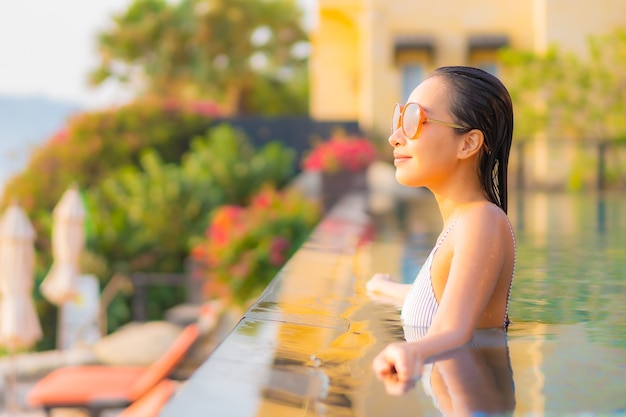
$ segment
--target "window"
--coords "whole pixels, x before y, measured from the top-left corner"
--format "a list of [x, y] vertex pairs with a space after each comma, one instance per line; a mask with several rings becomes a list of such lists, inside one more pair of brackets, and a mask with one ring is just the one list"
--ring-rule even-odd
[[479, 68], [495, 76], [498, 76], [497, 51], [481, 51], [480, 54], [477, 50], [470, 53], [469, 60], [469, 65], [475, 67]]
[[426, 71], [432, 65], [434, 46], [434, 40], [431, 36], [425, 35], [399, 35], [394, 39], [395, 55], [395, 62], [401, 78], [401, 91], [398, 92], [398, 101], [405, 102], [413, 90], [419, 83], [423, 81]]
[[469, 65], [485, 70], [495, 76], [498, 76], [498, 53], [499, 49], [508, 45], [508, 37], [505, 35], [471, 35], [468, 40], [468, 57]]
[[413, 63], [409, 64], [402, 65], [402, 103], [405, 103], [413, 90], [423, 80], [424, 76], [424, 70], [423, 65]]

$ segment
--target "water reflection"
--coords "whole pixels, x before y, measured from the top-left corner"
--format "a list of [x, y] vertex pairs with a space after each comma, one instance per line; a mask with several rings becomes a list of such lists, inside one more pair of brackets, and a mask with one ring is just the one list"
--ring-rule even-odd
[[598, 233], [603, 234], [606, 230], [606, 204], [604, 191], [598, 195], [597, 210], [597, 227]]
[[270, 369], [265, 383], [261, 390], [262, 397], [270, 401], [292, 407], [304, 408], [309, 401], [316, 401], [326, 398], [329, 384], [327, 376], [322, 372], [303, 367], [283, 366], [275, 366]]
[[[394, 376], [385, 378], [383, 382], [387, 393], [394, 396], [408, 394], [418, 383], [436, 408], [445, 416], [500, 415], [510, 415], [516, 408], [513, 374], [505, 332], [498, 329], [478, 330], [470, 343], [431, 359], [426, 364], [418, 381], [408, 382], [400, 382]], [[421, 329], [405, 327], [405, 337], [407, 341], [417, 340], [426, 332]]]
[[594, 195], [547, 195], [543, 194], [521, 195], [514, 197], [526, 201], [524, 212], [512, 211], [512, 217], [527, 225], [525, 229], [516, 229], [518, 244], [518, 260], [510, 308], [513, 322], [537, 322], [551, 324], [582, 324], [594, 336], [595, 340], [608, 345], [626, 347], [626, 321], [624, 317], [623, 300], [626, 295], [626, 284], [623, 278], [626, 265], [626, 218], [622, 215], [626, 209], [626, 197], [616, 194], [603, 193]]

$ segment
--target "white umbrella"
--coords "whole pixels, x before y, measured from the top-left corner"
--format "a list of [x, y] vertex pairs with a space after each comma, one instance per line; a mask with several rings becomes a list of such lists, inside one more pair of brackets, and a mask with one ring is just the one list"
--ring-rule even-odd
[[12, 412], [15, 406], [14, 394], [16, 373], [13, 358], [13, 354], [16, 350], [30, 347], [43, 336], [32, 298], [35, 256], [34, 247], [35, 233], [27, 217], [23, 211], [16, 203], [7, 208], [0, 221], [0, 344], [8, 349], [10, 356], [10, 377], [7, 391], [8, 409]]
[[41, 292], [49, 301], [57, 305], [61, 305], [66, 302], [72, 300], [76, 294], [76, 282], [80, 274], [79, 259], [85, 244], [85, 234], [84, 227], [85, 209], [77, 187], [73, 186], [63, 194], [53, 213], [52, 240], [53, 263], [51, 268], [41, 285]]
[[12, 204], [5, 212], [0, 222], [0, 345], [5, 346], [11, 351], [32, 346], [42, 335], [41, 329], [32, 299], [34, 268], [34, 245], [35, 233], [26, 215], [18, 205]]

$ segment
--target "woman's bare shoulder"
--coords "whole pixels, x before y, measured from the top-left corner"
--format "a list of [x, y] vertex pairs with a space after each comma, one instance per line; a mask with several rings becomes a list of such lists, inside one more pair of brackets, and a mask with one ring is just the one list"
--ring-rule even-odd
[[492, 241], [497, 241], [504, 239], [511, 235], [512, 229], [507, 215], [501, 208], [494, 204], [489, 202], [480, 202], [469, 205], [463, 213], [460, 223], [461, 235], [461, 240], [479, 240], [486, 239]]
[[477, 202], [468, 205], [461, 216], [471, 220], [482, 221], [504, 221], [504, 222], [508, 221], [507, 215], [500, 207], [493, 203], [489, 202]]

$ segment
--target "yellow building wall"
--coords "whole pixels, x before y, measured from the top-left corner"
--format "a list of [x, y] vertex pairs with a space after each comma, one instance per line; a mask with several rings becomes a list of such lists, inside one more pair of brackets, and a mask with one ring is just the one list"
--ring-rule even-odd
[[338, 1], [329, 3], [335, 4], [319, 8], [318, 29], [311, 35], [312, 52], [310, 62], [310, 84], [315, 87], [310, 89], [310, 106], [314, 118], [322, 120], [359, 120], [359, 105], [360, 93], [362, 86], [360, 82], [359, 47], [362, 43], [360, 29], [357, 25], [358, 17], [360, 13], [360, 1]]
[[416, 51], [427, 56], [419, 59], [426, 74], [440, 66], [472, 64], [472, 59], [480, 59], [480, 54], [469, 55], [468, 44], [469, 36], [480, 35], [506, 36], [509, 46], [520, 49], [541, 51], [551, 43], [556, 42], [568, 49], [582, 54], [586, 48], [586, 39], [591, 34], [605, 33], [620, 26], [626, 26], [626, 0], [600, 0], [593, 2], [581, 2], [569, 0], [536, 0], [514, 1], [490, 0], [392, 0], [318, 0], [318, 23], [312, 34], [310, 115], [317, 120], [357, 120], [363, 130], [375, 137], [383, 139], [388, 135], [390, 114], [394, 103], [402, 101], [402, 71], [400, 66], [407, 57], [405, 53], [396, 53], [395, 37], [406, 35], [421, 35], [432, 39], [432, 52]]
[[581, 56], [585, 57], [587, 46], [587, 37], [597, 35], [606, 34], [620, 27], [626, 27], [626, 1], [620, 0], [571, 1], [566, 0], [541, 0], [546, 10], [546, 41], [547, 45], [554, 43], [565, 49], [575, 52]]
[[[470, 35], [507, 35], [510, 43], [522, 47], [532, 47], [532, 39], [524, 29], [530, 25], [532, 20], [532, 9], [527, 2], [504, 2], [497, 0], [421, 1], [393, 1], [376, 0], [370, 2], [372, 15], [376, 17], [375, 22], [364, 29], [371, 32], [370, 37], [379, 39], [378, 51], [372, 54], [372, 65], [364, 65], [363, 72], [375, 71], [370, 77], [374, 82], [363, 87], [371, 90], [371, 94], [364, 96], [369, 99], [362, 105], [363, 111], [358, 119], [363, 129], [371, 132], [375, 136], [387, 137], [389, 130], [389, 119], [394, 103], [402, 101], [401, 93], [402, 75], [396, 63], [394, 39], [401, 35], [414, 34], [433, 37], [433, 49], [430, 60], [424, 62], [424, 70], [426, 74], [440, 66], [468, 64], [468, 40]], [[511, 21], [517, 21], [519, 25], [511, 25]]]

